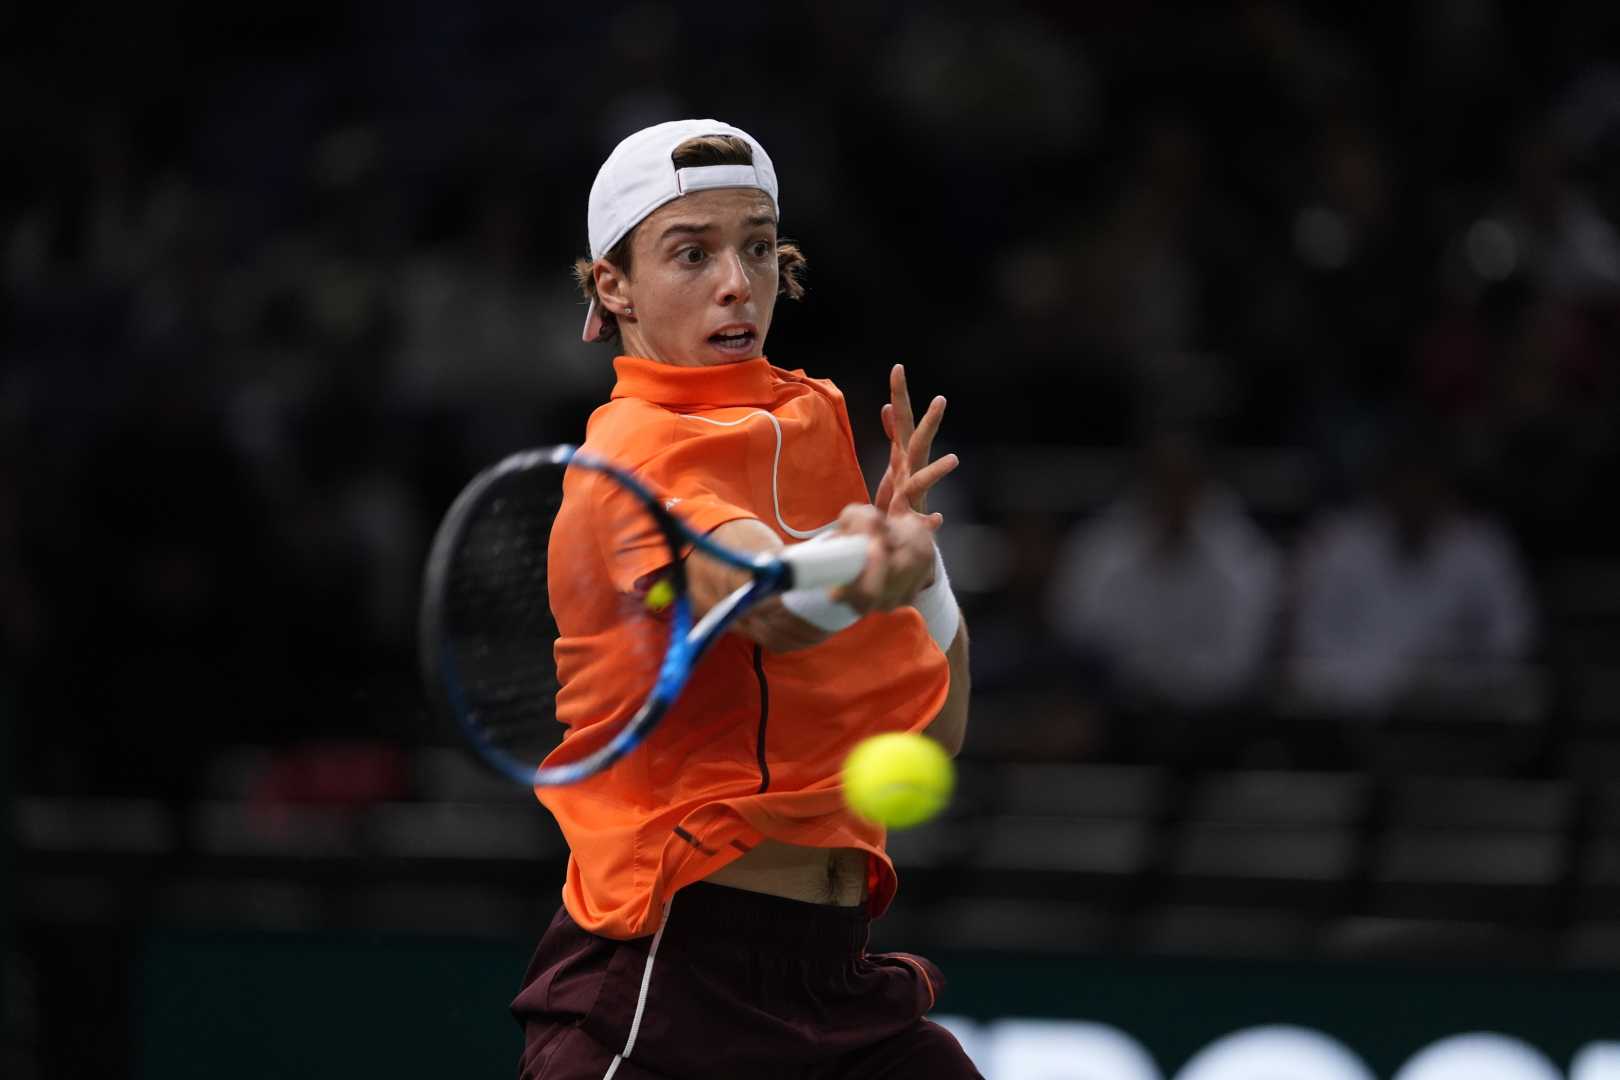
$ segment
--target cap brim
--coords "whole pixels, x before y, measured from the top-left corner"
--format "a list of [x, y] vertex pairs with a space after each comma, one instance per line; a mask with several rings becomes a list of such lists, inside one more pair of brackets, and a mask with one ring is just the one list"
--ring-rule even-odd
[[582, 333], [582, 340], [587, 343], [594, 343], [603, 339], [606, 328], [606, 324], [597, 301], [593, 299], [590, 304]]

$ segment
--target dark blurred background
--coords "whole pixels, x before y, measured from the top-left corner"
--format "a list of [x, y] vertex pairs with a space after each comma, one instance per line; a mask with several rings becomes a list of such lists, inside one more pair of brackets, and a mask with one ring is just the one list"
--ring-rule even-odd
[[[917, 394], [951, 399], [943, 440], [965, 463], [938, 497], [948, 558], [973, 631], [977, 701], [950, 820], [894, 839], [904, 887], [878, 942], [957, 958], [952, 1012], [1111, 1019], [1143, 1037], [1168, 1073], [1204, 1039], [1260, 1017], [1382, 1030], [1359, 1050], [1384, 1074], [1424, 1040], [1491, 1012], [1379, 1029], [1374, 992], [1311, 1012], [1290, 989], [1176, 1028], [1151, 1002], [1191, 970], [1251, 985], [1257, 963], [1310, 973], [1414, 971], [1492, 1000], [1484, 972], [1620, 1003], [1620, 451], [1620, 17], [1614, 4], [1436, 0], [1391, 6], [1274, 2], [1116, 5], [357, 3], [96, 5], [66, 1], [0, 9], [0, 775], [10, 795], [4, 1076], [298, 1075], [440, 1051], [473, 1076], [515, 1060], [517, 1030], [501, 1013], [558, 898], [563, 847], [542, 809], [482, 778], [429, 721], [417, 697], [412, 650], [418, 568], [438, 516], [471, 472], [508, 450], [576, 438], [611, 384], [610, 349], [579, 343], [583, 309], [569, 278], [594, 169], [625, 133], [666, 118], [714, 115], [760, 137], [783, 178], [784, 229], [810, 256], [809, 298], [780, 306], [770, 358], [839, 381], [877, 476], [887, 366], [903, 360]], [[1555, 1056], [1620, 1026], [1570, 1005], [1521, 1033]], [[1128, 1005], [1101, 988], [1148, 979]]]

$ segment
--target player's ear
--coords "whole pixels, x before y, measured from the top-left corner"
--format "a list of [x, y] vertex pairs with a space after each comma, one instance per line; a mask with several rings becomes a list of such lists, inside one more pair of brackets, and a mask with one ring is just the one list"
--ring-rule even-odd
[[628, 292], [629, 280], [623, 269], [606, 258], [594, 260], [591, 271], [599, 301], [607, 311], [617, 317], [624, 317], [633, 304]]

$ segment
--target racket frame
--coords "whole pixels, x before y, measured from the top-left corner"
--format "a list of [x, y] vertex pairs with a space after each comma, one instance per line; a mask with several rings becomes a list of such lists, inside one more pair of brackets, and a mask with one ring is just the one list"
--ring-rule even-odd
[[[446, 514], [437, 533], [426, 564], [418, 638], [419, 658], [426, 694], [440, 712], [448, 712], [456, 728], [484, 765], [515, 783], [529, 787], [550, 787], [576, 783], [604, 770], [639, 746], [678, 698], [699, 660], [737, 618], [760, 598], [794, 587], [793, 565], [768, 553], [748, 554], [736, 552], [687, 527], [655, 494], [628, 472], [571, 444], [514, 453], [482, 471], [463, 489]], [[688, 546], [750, 575], [750, 580], [717, 603], [695, 624], [687, 587], [685, 559], [677, 556], [672, 563], [676, 596], [669, 609], [669, 641], [653, 687], [637, 711], [607, 743], [579, 760], [546, 767], [523, 760], [494, 743], [478, 722], [460, 680], [451, 646], [442, 631], [448, 574], [466, 526], [490, 489], [509, 475], [539, 466], [581, 467], [606, 475], [630, 493], [653, 519], [674, 554]]]

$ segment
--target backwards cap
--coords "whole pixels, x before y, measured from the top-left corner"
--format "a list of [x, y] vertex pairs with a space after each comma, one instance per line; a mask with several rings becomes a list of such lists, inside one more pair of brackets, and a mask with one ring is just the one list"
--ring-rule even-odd
[[[588, 206], [588, 233], [592, 260], [602, 258], [645, 218], [664, 204], [691, 192], [717, 188], [755, 188], [767, 193], [780, 216], [777, 178], [769, 156], [757, 141], [741, 129], [713, 119], [688, 119], [662, 123], [637, 131], [620, 142], [601, 166], [590, 191]], [[752, 165], [713, 165], [676, 168], [673, 161], [674, 149], [694, 137], [724, 135], [739, 137], [752, 148]], [[597, 301], [591, 301], [582, 339], [590, 343], [602, 338], [605, 324]]]

